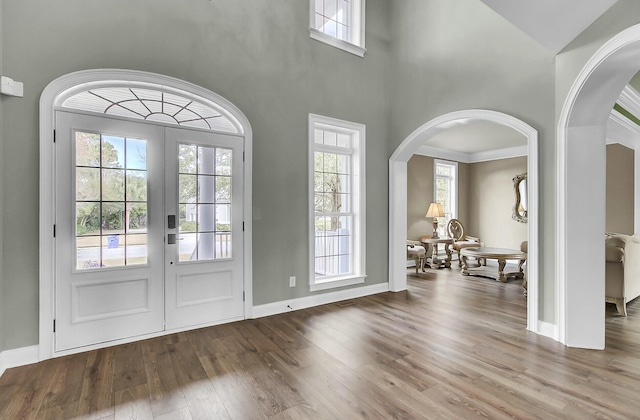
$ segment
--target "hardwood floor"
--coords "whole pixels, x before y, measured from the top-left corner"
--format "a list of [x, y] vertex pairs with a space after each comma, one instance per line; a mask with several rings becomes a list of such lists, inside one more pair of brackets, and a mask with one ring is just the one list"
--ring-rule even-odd
[[0, 380], [0, 419], [247, 419], [456, 418], [571, 418], [640, 418], [640, 301], [630, 303], [628, 318], [617, 316], [613, 305], [607, 307], [606, 351], [592, 351], [567, 348], [549, 339], [525, 331], [526, 302], [519, 280], [503, 284], [489, 279], [460, 276], [458, 270], [443, 269], [409, 277], [407, 292], [382, 294], [269, 317], [203, 329], [65, 357], [7, 370]]

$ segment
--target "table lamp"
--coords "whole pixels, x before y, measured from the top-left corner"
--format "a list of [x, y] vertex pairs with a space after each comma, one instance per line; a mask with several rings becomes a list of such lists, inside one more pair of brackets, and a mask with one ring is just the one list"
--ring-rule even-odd
[[429, 207], [425, 217], [433, 217], [433, 238], [438, 238], [438, 232], [437, 230], [438, 226], [438, 222], [437, 218], [446, 216], [440, 203], [434, 203], [432, 202]]

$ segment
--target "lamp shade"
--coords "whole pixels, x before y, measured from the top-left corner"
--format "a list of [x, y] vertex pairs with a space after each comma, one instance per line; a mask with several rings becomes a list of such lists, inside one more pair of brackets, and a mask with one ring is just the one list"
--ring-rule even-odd
[[432, 202], [429, 207], [427, 213], [425, 217], [444, 217], [445, 215], [441, 204], [439, 203], [434, 203]]

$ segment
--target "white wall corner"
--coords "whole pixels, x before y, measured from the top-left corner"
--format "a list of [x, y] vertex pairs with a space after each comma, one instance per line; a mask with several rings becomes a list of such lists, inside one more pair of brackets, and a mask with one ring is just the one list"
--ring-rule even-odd
[[386, 282], [377, 284], [315, 295], [254, 306], [252, 310], [252, 318], [259, 318], [288, 312], [337, 302], [350, 299], [353, 299], [389, 291], [389, 283]]
[[4, 351], [0, 353], [0, 377], [4, 373], [6, 369], [36, 363], [39, 361], [39, 346], [35, 345], [21, 348]]

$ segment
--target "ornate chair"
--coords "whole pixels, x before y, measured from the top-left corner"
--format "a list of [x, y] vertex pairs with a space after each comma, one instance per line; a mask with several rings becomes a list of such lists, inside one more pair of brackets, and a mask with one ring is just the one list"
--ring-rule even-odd
[[[462, 223], [457, 219], [451, 219], [447, 225], [447, 232], [448, 236], [454, 240], [452, 246], [453, 250], [457, 252], [459, 266], [462, 266], [460, 253], [461, 249], [471, 247], [479, 247], [481, 246], [479, 238], [465, 235], [464, 231], [464, 227]], [[483, 263], [480, 260], [479, 263]]]
[[407, 240], [407, 259], [414, 259], [416, 263], [416, 274], [420, 273], [418, 272], [420, 267], [424, 273], [425, 270], [426, 256], [426, 250], [424, 246], [419, 241], [415, 241]]

